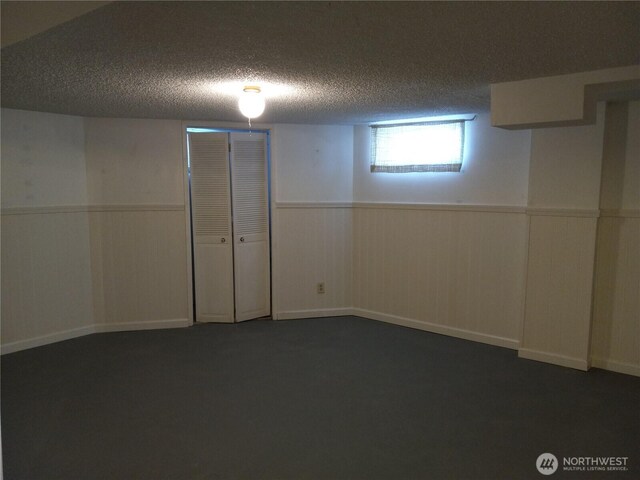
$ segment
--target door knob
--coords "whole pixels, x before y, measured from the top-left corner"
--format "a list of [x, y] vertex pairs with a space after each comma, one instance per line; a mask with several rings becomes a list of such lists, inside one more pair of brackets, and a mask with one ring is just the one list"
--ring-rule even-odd
[[226, 240], [223, 236], [221, 239], [221, 243], [225, 243], [226, 241]]
[[240, 239], [240, 242], [244, 242], [245, 240], [244, 236], [243, 238], [242, 236]]

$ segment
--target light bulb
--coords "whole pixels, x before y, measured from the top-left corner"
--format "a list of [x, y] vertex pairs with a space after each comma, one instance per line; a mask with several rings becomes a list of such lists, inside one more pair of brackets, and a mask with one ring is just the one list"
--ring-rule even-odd
[[263, 112], [265, 108], [265, 102], [259, 87], [255, 86], [248, 86], [243, 89], [243, 94], [240, 96], [238, 104], [240, 110], [243, 115], [250, 119], [259, 117]]

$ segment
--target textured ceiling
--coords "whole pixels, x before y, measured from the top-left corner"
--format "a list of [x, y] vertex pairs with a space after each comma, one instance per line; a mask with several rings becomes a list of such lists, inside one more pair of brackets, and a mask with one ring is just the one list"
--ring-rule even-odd
[[59, 1], [55, 2], [39, 1], [23, 1], [1, 0], [0, 6], [2, 25], [0, 38], [2, 47], [18, 42], [70, 20], [109, 3], [105, 1]]
[[91, 116], [100, 116], [242, 121], [234, 99], [244, 82], [263, 84], [268, 106], [260, 121], [282, 123], [365, 123], [371, 121], [451, 113], [488, 111], [490, 83], [636, 64], [640, 62], [640, 3], [634, 2], [256, 2], [115, 2], [2, 49], [2, 107]]

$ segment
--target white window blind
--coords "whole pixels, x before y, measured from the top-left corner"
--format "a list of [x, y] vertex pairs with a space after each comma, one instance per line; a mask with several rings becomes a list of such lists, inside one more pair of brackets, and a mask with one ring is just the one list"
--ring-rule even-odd
[[464, 143], [465, 120], [430, 122], [390, 125], [377, 125], [371, 126], [371, 172], [403, 173], [418, 172], [459, 172], [462, 166]]

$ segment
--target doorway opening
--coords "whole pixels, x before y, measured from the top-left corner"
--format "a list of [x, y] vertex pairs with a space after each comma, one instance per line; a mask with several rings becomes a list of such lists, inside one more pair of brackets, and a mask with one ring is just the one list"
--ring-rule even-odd
[[261, 318], [271, 318], [272, 307], [271, 266], [271, 207], [270, 130], [248, 130], [198, 127], [186, 127], [186, 167], [188, 183], [188, 195], [191, 260], [191, 285], [193, 320], [197, 323], [219, 322], [232, 323]]

